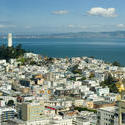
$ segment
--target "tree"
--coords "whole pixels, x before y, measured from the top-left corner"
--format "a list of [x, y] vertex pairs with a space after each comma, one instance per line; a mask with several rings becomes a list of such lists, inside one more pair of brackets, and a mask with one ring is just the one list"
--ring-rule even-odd
[[94, 59], [94, 56], [90, 56], [90, 58]]
[[76, 77], [70, 77], [69, 80], [71, 80], [76, 81]]
[[79, 73], [77, 74], [82, 74], [82, 70], [77, 68], [80, 66], [79, 65], [76, 65], [71, 68], [72, 73], [76, 74]]
[[82, 81], [86, 80], [86, 77], [82, 77], [81, 79], [78, 79], [78, 81]]
[[30, 61], [30, 65], [36, 65], [38, 64], [34, 61]]
[[14, 101], [13, 100], [9, 100], [7, 104], [9, 106], [13, 106], [14, 105]]
[[119, 62], [115, 61], [111, 64], [114, 66], [119, 66], [120, 68], [121, 64]]
[[94, 78], [95, 76], [96, 75], [92, 72], [91, 71], [89, 78]]
[[110, 90], [110, 92], [112, 92], [117, 93], [118, 91], [118, 90], [115, 84], [116, 80], [116, 79], [111, 76], [111, 74], [109, 74], [107, 79], [100, 83], [100, 86], [105, 87], [107, 86]]
[[89, 109], [85, 107], [75, 107], [74, 109], [79, 111], [79, 112], [83, 111], [87, 111], [97, 113], [97, 110], [93, 109]]
[[23, 49], [22, 48], [21, 44], [20, 44], [15, 47], [7, 47], [4, 45], [0, 46], [0, 59], [6, 59], [7, 61], [11, 58], [17, 58], [21, 56], [23, 56], [26, 51]]

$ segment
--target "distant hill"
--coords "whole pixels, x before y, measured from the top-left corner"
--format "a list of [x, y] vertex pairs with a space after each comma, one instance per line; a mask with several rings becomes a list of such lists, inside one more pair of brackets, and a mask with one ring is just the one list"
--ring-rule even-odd
[[125, 38], [125, 31], [117, 31], [115, 32], [84, 32], [72, 33], [56, 34], [50, 35], [50, 37], [61, 38]]
[[[125, 38], [125, 31], [116, 31], [112, 32], [84, 32], [70, 33], [66, 33], [52, 34], [34, 34], [36, 33], [32, 34], [26, 34], [26, 32], [24, 36], [24, 34], [17, 35], [15, 34], [14, 33], [13, 38]], [[0, 36], [0, 37], [4, 37], [5, 39], [6, 35], [4, 36]]]
[[58, 38], [125, 38], [125, 31], [118, 31], [114, 32], [83, 32], [73, 33], [69, 33], [55, 34], [49, 36], [49, 37]]

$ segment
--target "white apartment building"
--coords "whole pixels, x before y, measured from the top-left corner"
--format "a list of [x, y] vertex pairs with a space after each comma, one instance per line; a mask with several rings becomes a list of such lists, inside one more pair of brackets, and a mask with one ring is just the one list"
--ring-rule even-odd
[[97, 116], [98, 120], [97, 125], [118, 125], [118, 110], [117, 112], [118, 107], [114, 106], [110, 106], [112, 107], [106, 107], [98, 109], [97, 114]]
[[109, 88], [107, 87], [105, 88], [97, 88], [96, 92], [98, 96], [105, 96], [109, 94]]

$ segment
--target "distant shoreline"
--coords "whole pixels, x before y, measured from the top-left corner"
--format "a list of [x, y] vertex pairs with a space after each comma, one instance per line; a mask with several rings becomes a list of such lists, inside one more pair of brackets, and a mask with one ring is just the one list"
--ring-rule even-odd
[[[119, 39], [118, 37], [117, 39], [113, 38], [107, 39], [106, 37], [105, 39], [99, 38], [92, 39], [90, 38], [72, 38], [66, 39], [46, 38], [39, 38], [41, 39], [35, 38], [14, 38], [13, 41], [13, 45], [16, 46], [19, 44], [22, 44], [22, 48], [29, 51], [34, 53], [43, 55], [44, 56], [61, 58], [68, 57], [79, 57], [88, 56], [86, 57], [94, 56], [95, 58], [103, 60], [107, 62], [112, 62], [116, 61], [120, 62], [120, 64], [125, 66], [125, 54], [124, 56], [125, 50], [125, 39], [123, 38]], [[0, 45], [3, 44], [7, 45], [7, 39], [0, 39]]]
[[[115, 31], [111, 32], [84, 32], [68, 33], [54, 33], [50, 34], [34, 33], [24, 33], [20, 34], [22, 33], [19, 34], [13, 33], [13, 38], [125, 38], [125, 31]], [[0, 38], [6, 38], [6, 33], [5, 35], [4, 33], [0, 35]]]

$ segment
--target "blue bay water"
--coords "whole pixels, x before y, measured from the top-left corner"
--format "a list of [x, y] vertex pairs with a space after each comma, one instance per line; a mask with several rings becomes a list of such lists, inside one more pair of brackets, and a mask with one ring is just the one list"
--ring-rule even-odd
[[[108, 62], [118, 61], [119, 62], [123, 65], [125, 66], [125, 39], [113, 39], [109, 38], [101, 39], [93, 38], [95, 39], [89, 38], [39, 38], [41, 39], [33, 38], [28, 39], [24, 38], [26, 39], [13, 39], [13, 45], [22, 44], [23, 48], [27, 50], [32, 51], [35, 53], [41, 54], [45, 56], [56, 57], [76, 57], [89, 56], [87, 57], [93, 56], [96, 58], [102, 59]], [[7, 42], [7, 40], [5, 39], [0, 39], [0, 45], [4, 43], [5, 45]]]

